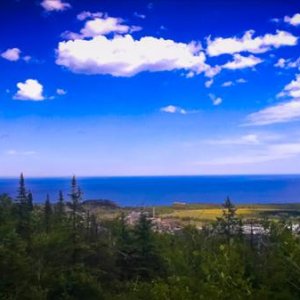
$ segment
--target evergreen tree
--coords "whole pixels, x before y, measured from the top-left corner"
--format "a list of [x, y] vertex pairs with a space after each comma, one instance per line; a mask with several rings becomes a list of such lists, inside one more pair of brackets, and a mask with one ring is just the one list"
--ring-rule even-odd
[[83, 213], [81, 205], [82, 195], [82, 193], [80, 189], [77, 184], [77, 181], [75, 176], [72, 177], [71, 186], [71, 191], [70, 195], [71, 201], [71, 212], [72, 232], [73, 250], [72, 257], [73, 263], [77, 262], [79, 246], [80, 235], [82, 230], [83, 222]]
[[229, 242], [232, 237], [236, 236], [240, 236], [242, 233], [242, 223], [240, 219], [237, 216], [236, 212], [237, 210], [235, 206], [231, 201], [229, 197], [227, 197], [223, 205], [223, 213], [221, 218], [217, 218], [217, 232], [225, 236], [228, 242]]
[[47, 194], [47, 195], [44, 207], [44, 212], [45, 228], [46, 232], [49, 233], [51, 225], [52, 213], [52, 206], [51, 206], [49, 194]]
[[21, 173], [19, 183], [18, 194], [16, 198], [16, 212], [18, 217], [17, 226], [17, 230], [20, 235], [24, 238], [28, 239], [30, 235], [31, 226], [30, 222], [31, 214], [31, 206], [28, 201], [33, 199], [28, 199], [28, 197], [25, 185], [25, 180], [23, 174], [24, 173]]
[[63, 216], [65, 212], [65, 205], [63, 193], [60, 189], [59, 194], [59, 196], [58, 201], [56, 205], [56, 212], [59, 218], [61, 219]]
[[136, 272], [136, 275], [142, 279], [147, 280], [152, 278], [155, 276], [161, 276], [164, 272], [164, 262], [159, 254], [159, 253], [152, 229], [152, 223], [144, 212], [142, 211], [138, 222], [134, 229], [134, 251], [133, 255], [135, 260], [132, 262]]
[[20, 174], [19, 185], [17, 199], [17, 203], [21, 205], [26, 206], [27, 204], [28, 199], [25, 184], [25, 180], [23, 174], [23, 173]]
[[30, 190], [27, 196], [27, 202], [29, 211], [33, 211], [33, 197], [31, 192]]

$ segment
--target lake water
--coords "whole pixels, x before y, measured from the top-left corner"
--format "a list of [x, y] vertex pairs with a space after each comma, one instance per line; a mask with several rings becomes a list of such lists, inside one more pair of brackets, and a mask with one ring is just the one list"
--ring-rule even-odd
[[[160, 205], [171, 204], [172, 202], [203, 203], [219, 203], [223, 202], [225, 197], [230, 196], [234, 203], [285, 203], [300, 202], [300, 175], [260, 175], [258, 176], [168, 176], [146, 177], [92, 177], [78, 178], [78, 183], [84, 194], [84, 199], [107, 199], [112, 200], [121, 205], [139, 206], [142, 205]], [[63, 191], [67, 200], [70, 187], [70, 178], [29, 178], [25, 180], [27, 189], [32, 191], [35, 203], [44, 201], [47, 193], [50, 195], [51, 201], [56, 202], [59, 189]], [[0, 193], [7, 193], [14, 197], [18, 186], [18, 179], [0, 178]]]

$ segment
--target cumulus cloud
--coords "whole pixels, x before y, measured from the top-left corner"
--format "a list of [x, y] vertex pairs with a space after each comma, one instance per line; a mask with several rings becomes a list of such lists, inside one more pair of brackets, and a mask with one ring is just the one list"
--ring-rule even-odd
[[49, 12], [54, 11], [63, 11], [71, 8], [71, 5], [69, 3], [61, 1], [62, 0], [44, 0], [41, 2], [41, 6], [45, 9], [44, 10]]
[[110, 39], [102, 35], [93, 38], [89, 40], [81, 39], [60, 42], [58, 46], [56, 63], [67, 68], [76, 73], [93, 74], [109, 74], [115, 76], [131, 77], [141, 72], [146, 71], [154, 72], [161, 71], [183, 70], [195, 72], [197, 74], [206, 70], [205, 58], [204, 54], [195, 43], [186, 44], [164, 39], [147, 36], [137, 40], [133, 38], [129, 33], [123, 36], [116, 36]]
[[25, 100], [40, 101], [46, 99], [43, 95], [43, 85], [38, 82], [37, 80], [33, 79], [28, 79], [23, 83], [21, 82], [17, 83], [18, 90], [14, 97], [14, 99], [19, 100]]
[[79, 39], [90, 38], [98, 36], [111, 34], [111, 33], [120, 35], [130, 33], [141, 30], [142, 28], [138, 26], [131, 26], [124, 24], [124, 20], [120, 18], [110, 17], [106, 14], [99, 12], [92, 13], [88, 11], [84, 11], [77, 15], [77, 19], [81, 21], [87, 20], [84, 26], [80, 31], [80, 33], [76, 33], [68, 31], [64, 32], [61, 37], [72, 40]]
[[184, 109], [180, 107], [172, 105], [168, 105], [168, 106], [163, 107], [159, 110], [162, 112], [170, 113], [175, 114], [173, 113], [183, 114], [187, 114], [187, 111]]
[[192, 77], [198, 74], [206, 71], [210, 68], [205, 62], [206, 58], [200, 43], [193, 42], [187, 43], [181, 43], [168, 39], [145, 36], [139, 39], [134, 38], [131, 33], [141, 28], [124, 24], [124, 20], [120, 18], [109, 17], [108, 15], [101, 13], [82, 12], [76, 17], [80, 20], [84, 20], [88, 19], [79, 33], [68, 32], [63, 34], [63, 37], [70, 40], [61, 41], [58, 45], [56, 52], [57, 56], [56, 63], [67, 68], [73, 72], [77, 73], [92, 74], [108, 74], [113, 76], [130, 77], [142, 72], [147, 71], [151, 72], [181, 70], [186, 71], [187, 77]]
[[20, 58], [21, 50], [17, 48], [11, 48], [1, 53], [1, 57], [7, 60], [12, 61], [18, 61]]
[[298, 38], [291, 34], [285, 31], [277, 31], [276, 34], [265, 34], [264, 36], [260, 36], [254, 37], [255, 31], [249, 29], [241, 38], [235, 37], [225, 38], [219, 37], [213, 40], [209, 38], [207, 41], [207, 52], [209, 56], [217, 56], [223, 54], [233, 54], [242, 52], [259, 53], [263, 53], [268, 51], [274, 48], [278, 48], [282, 46], [293, 46], [297, 44]]
[[291, 25], [295, 26], [299, 26], [300, 24], [300, 14], [298, 13], [297, 13], [291, 17], [287, 16], [284, 17], [284, 22], [285, 22]]
[[232, 61], [228, 62], [221, 67], [224, 69], [228, 69], [232, 70], [253, 67], [262, 62], [262, 60], [252, 55], [246, 57], [239, 54], [235, 54]]

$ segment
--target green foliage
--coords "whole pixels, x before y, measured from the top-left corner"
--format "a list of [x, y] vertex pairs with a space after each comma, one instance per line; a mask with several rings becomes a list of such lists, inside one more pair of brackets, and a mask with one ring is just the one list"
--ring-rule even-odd
[[214, 225], [201, 229], [189, 226], [178, 232], [170, 233], [158, 233], [153, 230], [152, 222], [145, 212], [141, 212], [138, 222], [133, 226], [128, 225], [124, 213], [118, 220], [106, 221], [85, 210], [81, 202], [82, 194], [74, 176], [71, 183], [70, 203], [66, 203], [61, 192], [57, 203], [53, 205], [47, 195], [44, 205], [32, 205], [32, 195], [26, 191], [24, 176], [21, 175], [17, 198], [15, 202], [7, 195], [0, 195], [0, 299], [13, 300], [84, 299], [123, 300], [185, 300], [210, 299], [215, 300], [238, 299], [261, 300], [266, 299], [279, 300], [300, 299], [300, 243], [299, 236], [292, 232], [290, 221], [264, 222], [265, 234], [249, 236], [241, 231], [242, 225], [236, 214], [236, 209], [230, 199], [226, 200], [223, 207], [223, 214]]

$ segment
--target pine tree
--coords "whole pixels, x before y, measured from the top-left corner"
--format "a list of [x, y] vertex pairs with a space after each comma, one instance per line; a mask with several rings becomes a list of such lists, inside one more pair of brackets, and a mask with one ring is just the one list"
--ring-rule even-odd
[[80, 189], [77, 184], [76, 177], [74, 176], [72, 177], [71, 186], [71, 191], [70, 195], [71, 201], [71, 210], [72, 208], [71, 215], [72, 229], [73, 251], [72, 256], [73, 264], [77, 262], [79, 243], [80, 236], [82, 228], [83, 222], [82, 208], [81, 205], [82, 193]]
[[33, 211], [33, 197], [31, 192], [30, 190], [27, 196], [27, 203], [29, 211]]
[[27, 203], [28, 199], [25, 184], [25, 180], [23, 174], [23, 173], [20, 174], [19, 185], [17, 199], [17, 203], [22, 206], [27, 206]]
[[71, 186], [71, 195], [70, 193], [71, 202], [72, 216], [71, 214], [72, 220], [73, 230], [75, 231], [78, 227], [80, 224], [82, 220], [82, 206], [81, 208], [82, 193], [80, 189], [77, 184], [77, 181], [75, 176], [72, 177]]
[[47, 195], [44, 207], [44, 212], [45, 228], [46, 232], [49, 233], [51, 225], [52, 211], [52, 206], [51, 206], [49, 194], [47, 194]]
[[63, 219], [62, 218], [65, 212], [65, 205], [63, 193], [60, 189], [59, 194], [59, 196], [58, 201], [56, 205], [56, 212], [59, 218], [59, 219]]
[[224, 235], [227, 239], [228, 243], [232, 237], [236, 236], [240, 236], [242, 233], [242, 225], [241, 221], [237, 216], [236, 212], [237, 210], [235, 206], [231, 201], [229, 197], [227, 197], [223, 205], [223, 213], [221, 218], [217, 218], [217, 229], [219, 233]]
[[17, 226], [17, 230], [20, 235], [25, 239], [29, 239], [30, 233], [30, 227], [31, 211], [31, 207], [29, 204], [30, 199], [32, 202], [32, 196], [29, 200], [27, 193], [25, 185], [25, 180], [23, 174], [24, 173], [21, 173], [19, 183], [18, 194], [16, 198], [16, 210], [18, 218]]
[[137, 224], [134, 229], [134, 246], [135, 250], [133, 263], [138, 277], [147, 280], [156, 276], [161, 276], [164, 272], [164, 263], [161, 257], [157, 248], [152, 229], [152, 223], [144, 212], [141, 212], [140, 218]]

